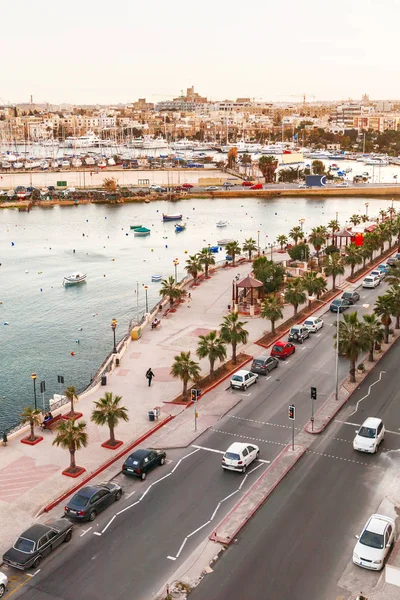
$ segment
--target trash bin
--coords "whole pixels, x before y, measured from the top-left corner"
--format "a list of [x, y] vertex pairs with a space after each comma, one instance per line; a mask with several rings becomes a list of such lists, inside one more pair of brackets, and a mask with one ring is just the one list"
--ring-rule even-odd
[[107, 384], [107, 379], [106, 375], [103, 375], [101, 378], [101, 385], [104, 386]]
[[149, 421], [155, 421], [155, 416], [154, 411], [148, 411], [148, 415]]
[[119, 366], [120, 364], [120, 359], [118, 358], [116, 358], [116, 366]]

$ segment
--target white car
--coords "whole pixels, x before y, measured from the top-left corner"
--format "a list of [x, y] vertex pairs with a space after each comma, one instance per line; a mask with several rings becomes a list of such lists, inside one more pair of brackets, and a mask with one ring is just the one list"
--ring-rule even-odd
[[239, 442], [235, 442], [229, 446], [222, 458], [222, 468], [227, 470], [240, 471], [244, 474], [248, 466], [259, 457], [260, 453], [258, 446], [252, 444]]
[[362, 283], [362, 287], [365, 288], [375, 288], [380, 284], [381, 280], [379, 276], [375, 275], [367, 275], [369, 276], [365, 277]]
[[230, 381], [230, 387], [239, 389], [246, 390], [249, 385], [256, 383], [258, 378], [258, 374], [245, 370], [240, 370], [235, 373], [232, 377]]
[[394, 541], [395, 529], [395, 523], [392, 518], [378, 514], [373, 514], [369, 519], [363, 529], [360, 536], [356, 536], [358, 540], [353, 552], [353, 563], [367, 569], [376, 570], [380, 570], [384, 567], [384, 562]]
[[336, 187], [349, 187], [349, 183], [344, 181], [338, 184], [337, 185]]
[[307, 328], [309, 331], [314, 333], [316, 332], [323, 327], [324, 323], [322, 319], [319, 317], [309, 317], [303, 324], [303, 326]]
[[0, 572], [0, 597], [1, 599], [4, 595], [6, 591], [8, 583], [8, 577], [2, 572]]
[[379, 277], [380, 280], [384, 279], [384, 278], [386, 275], [387, 274], [383, 271], [381, 271], [377, 269], [372, 271], [371, 270], [370, 276], [375, 276]]
[[378, 451], [379, 445], [383, 442], [385, 434], [385, 428], [382, 420], [374, 417], [368, 417], [361, 426], [359, 430], [356, 431], [356, 436], [353, 442], [353, 449], [358, 451], [370, 453], [375, 453]]

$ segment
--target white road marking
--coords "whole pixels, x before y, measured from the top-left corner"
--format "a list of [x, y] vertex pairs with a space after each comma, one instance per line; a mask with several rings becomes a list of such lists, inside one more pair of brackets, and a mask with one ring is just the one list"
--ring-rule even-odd
[[87, 528], [89, 529], [83, 530], [83, 531], [80, 536], [81, 537], [82, 537], [93, 528], [91, 527]]
[[210, 428], [210, 431], [220, 433], [231, 436], [238, 437], [244, 439], [248, 441], [257, 441], [265, 443], [269, 443], [277, 445], [286, 446], [290, 442], [279, 442], [267, 440], [259, 438], [255, 438], [251, 437], [224, 431], [212, 428]]
[[307, 349], [308, 348], [304, 347], [301, 349], [303, 351]]
[[212, 452], [220, 454], [225, 454], [225, 451], [223, 451], [215, 449], [202, 446], [197, 445], [193, 445], [191, 446], [200, 450], [204, 450], [210, 452]]
[[[334, 421], [341, 424], [344, 424], [357, 427], [361, 427], [361, 424], [337, 420]], [[390, 434], [399, 435], [400, 435], [400, 433], [399, 431], [387, 430], [386, 428], [385, 432]], [[334, 438], [332, 439], [336, 439], [338, 438]], [[343, 441], [345, 441], [344, 439]]]
[[194, 531], [187, 536], [187, 538], [189, 538], [194, 535], [199, 531], [209, 524], [212, 521], [210, 520], [208, 521], [199, 527]]
[[176, 556], [176, 558], [180, 558], [179, 557], [187, 541], [188, 537], [186, 537], [182, 543]]
[[27, 576], [32, 578], [33, 577], [38, 574], [41, 570], [42, 569], [38, 569], [35, 573], [31, 574], [30, 573], [26, 573]]
[[[92, 534], [99, 536], [103, 535], [99, 532], [95, 532]], [[119, 514], [118, 512], [117, 514]]]
[[167, 556], [167, 558], [173, 561], [177, 560], [176, 559], [176, 558], [171, 556]]
[[266, 380], [268, 380], [273, 376], [270, 375], [266, 377]]
[[379, 378], [369, 386], [367, 394], [358, 401], [356, 405], [355, 410], [348, 416], [351, 416], [355, 414], [358, 410], [359, 404], [370, 395], [372, 387], [381, 381], [382, 377], [383, 376], [381, 375], [386, 373], [386, 371], [380, 371]]
[[[262, 421], [245, 418], [234, 415], [227, 415], [227, 417], [234, 419], [245, 421], [258, 424], [274, 426], [276, 427], [292, 429], [291, 425], [286, 425], [269, 422], [264, 422]], [[294, 428], [299, 431], [303, 429], [301, 428]]]
[[187, 458], [193, 454], [199, 451], [198, 449], [197, 449], [185, 456], [180, 459], [171, 472], [172, 473], [176, 472], [175, 471], [183, 460], [186, 458]]
[[290, 359], [289, 359], [285, 361], [285, 364], [289, 364], [290, 363]]
[[113, 522], [117, 515], [114, 515], [110, 520], [106, 526], [104, 528], [101, 533], [103, 534], [111, 524]]
[[128, 500], [132, 495], [136, 493], [136, 490], [134, 490], [128, 494], [125, 495], [125, 496]]

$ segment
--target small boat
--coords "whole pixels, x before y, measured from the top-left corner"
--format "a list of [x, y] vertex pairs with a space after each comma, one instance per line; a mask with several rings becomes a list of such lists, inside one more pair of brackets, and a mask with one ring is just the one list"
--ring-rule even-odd
[[151, 276], [151, 281], [153, 282], [157, 282], [162, 280], [162, 274], [156, 274]]
[[216, 224], [217, 227], [224, 227], [228, 225], [228, 221], [224, 221], [220, 220], [222, 221], [218, 221]]
[[130, 225], [130, 229], [133, 230], [143, 227], [142, 226], [141, 224], [136, 224], [134, 225]]
[[134, 236], [146, 236], [150, 234], [150, 229], [149, 229], [145, 227], [139, 227], [135, 229], [134, 230]]
[[175, 227], [175, 232], [178, 233], [184, 231], [186, 228], [186, 224], [176, 224]]
[[65, 276], [63, 282], [64, 286], [77, 284], [85, 281], [87, 276], [88, 275], [78, 272], [74, 272], [76, 273], [73, 273], [69, 276]]
[[169, 221], [174, 221], [181, 220], [182, 218], [182, 214], [178, 214], [168, 215], [163, 213], [162, 216], [164, 222]]
[[217, 240], [217, 244], [220, 246], [224, 246], [234, 241], [233, 239], [223, 239], [218, 241]]

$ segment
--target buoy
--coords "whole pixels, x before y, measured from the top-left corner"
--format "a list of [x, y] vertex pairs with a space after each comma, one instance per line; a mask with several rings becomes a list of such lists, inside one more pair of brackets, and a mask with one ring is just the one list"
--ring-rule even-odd
[[40, 288], [40, 292], [44, 291], [42, 290], [44, 289]]
[[40, 271], [38, 271], [38, 274], [42, 274], [42, 272]]
[[104, 274], [103, 277], [106, 277], [106, 274]]
[[11, 245], [14, 246], [15, 245], [14, 242], [11, 242]]
[[73, 249], [73, 253], [75, 253], [75, 249]]
[[186, 250], [183, 252], [186, 254], [189, 252]]
[[75, 352], [71, 352], [71, 356], [74, 356], [75, 354]]
[[86, 222], [88, 222], [88, 219], [86, 219]]
[[130, 234], [127, 233], [124, 235], [128, 236]]
[[78, 331], [82, 331], [83, 329], [81, 326], [79, 329], [78, 327]]
[[153, 250], [155, 249], [151, 249], [151, 252], [155, 251]]
[[28, 274], [30, 272], [27, 270], [25, 270], [25, 273]]
[[79, 344], [80, 342], [79, 338], [78, 340], [77, 338], [76, 343]]
[[8, 322], [4, 322], [5, 327], [6, 325], [10, 325], [9, 324]]
[[168, 245], [165, 245], [165, 248], [168, 248]]

